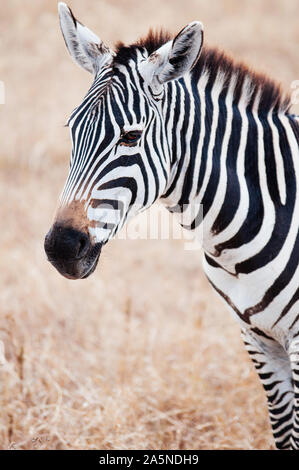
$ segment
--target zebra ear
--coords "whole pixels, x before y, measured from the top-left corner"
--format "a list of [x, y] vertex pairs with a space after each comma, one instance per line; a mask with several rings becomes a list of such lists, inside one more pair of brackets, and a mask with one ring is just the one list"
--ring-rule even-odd
[[152, 53], [146, 61], [141, 64], [141, 72], [146, 80], [152, 85], [158, 86], [168, 81], [180, 78], [186, 73], [190, 71], [196, 62], [201, 52], [203, 41], [203, 27], [202, 23], [198, 21], [194, 21], [181, 30], [174, 39], [168, 42]]
[[77, 20], [74, 16], [70, 8], [64, 3], [60, 1], [58, 8], [61, 28], [64, 39], [71, 56], [75, 62], [86, 70], [91, 73], [96, 74], [103, 65], [112, 59], [112, 53], [108, 47], [90, 30]]

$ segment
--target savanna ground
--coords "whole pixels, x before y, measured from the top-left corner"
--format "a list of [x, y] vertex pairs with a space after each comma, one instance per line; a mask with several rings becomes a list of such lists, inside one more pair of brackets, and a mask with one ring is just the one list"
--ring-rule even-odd
[[[83, 281], [69, 281], [61, 277], [46, 260], [43, 248], [44, 235], [49, 229], [59, 194], [67, 173], [70, 148], [68, 132], [63, 126], [70, 112], [80, 101], [91, 82], [91, 76], [75, 67], [66, 51], [58, 24], [56, 0], [10, 1], [1, 6], [0, 27], [0, 78], [6, 85], [6, 103], [0, 106], [1, 231], [0, 238], [0, 339], [4, 344], [6, 361], [0, 367], [0, 449], [262, 449], [273, 448], [263, 391], [241, 342], [238, 326], [212, 291], [201, 271], [201, 253], [185, 251], [183, 241], [161, 240], [112, 241], [104, 250], [98, 269], [92, 277]], [[163, 26], [175, 33], [191, 20], [199, 19], [205, 23], [205, 39], [277, 78], [288, 92], [292, 80], [299, 79], [298, 47], [299, 39], [298, 19], [299, 5], [297, 0], [226, 0], [211, 2], [200, 0], [125, 0], [69, 0], [78, 18], [94, 30], [111, 46], [118, 39], [128, 42], [145, 33], [150, 26]]]

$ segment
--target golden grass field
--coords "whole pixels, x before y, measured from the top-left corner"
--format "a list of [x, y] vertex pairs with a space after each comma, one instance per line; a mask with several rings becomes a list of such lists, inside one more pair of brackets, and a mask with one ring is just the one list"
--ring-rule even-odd
[[[201, 271], [201, 253], [183, 250], [183, 241], [161, 240], [112, 241], [104, 250], [98, 269], [88, 280], [71, 282], [60, 276], [47, 261], [43, 249], [44, 236], [50, 227], [60, 191], [67, 175], [70, 146], [68, 131], [63, 126], [71, 110], [79, 103], [91, 83], [91, 76], [74, 65], [67, 52], [59, 29], [56, 0], [36, 0], [29, 2], [11, 0], [2, 5], [0, 19], [0, 79], [5, 83], [6, 103], [1, 105], [0, 194], [1, 201], [0, 312], [0, 340], [4, 343], [6, 360], [0, 367], [0, 449], [268, 449], [274, 447], [268, 420], [264, 393], [239, 336], [239, 327], [209, 286]], [[162, 26], [175, 33], [191, 20], [199, 19], [205, 24], [205, 42], [221, 47], [282, 82], [284, 89], [289, 92], [291, 82], [299, 78], [299, 60], [298, 0], [219, 0], [215, 2], [200, 0], [84, 0], [69, 0], [70, 5], [78, 18], [111, 45], [118, 40], [129, 42], [146, 33], [150, 26]]]

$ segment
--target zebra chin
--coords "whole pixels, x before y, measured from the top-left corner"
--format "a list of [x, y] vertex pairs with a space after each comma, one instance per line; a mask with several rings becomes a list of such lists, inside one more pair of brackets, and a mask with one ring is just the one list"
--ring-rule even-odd
[[84, 279], [90, 276], [95, 270], [97, 266], [101, 251], [102, 243], [92, 243], [88, 234], [69, 227], [64, 227], [59, 224], [54, 224], [48, 233], [45, 238], [44, 247], [48, 260], [57, 270], [60, 274], [69, 279]]

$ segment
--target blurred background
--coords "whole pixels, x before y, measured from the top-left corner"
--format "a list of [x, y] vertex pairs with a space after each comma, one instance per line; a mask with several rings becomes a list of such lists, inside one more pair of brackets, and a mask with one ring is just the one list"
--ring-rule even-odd
[[[201, 271], [201, 253], [185, 251], [183, 241], [165, 240], [112, 241], [105, 249], [98, 268], [91, 278], [83, 281], [69, 281], [60, 276], [46, 260], [43, 248], [43, 239], [50, 226], [59, 195], [67, 175], [70, 146], [68, 131], [63, 125], [74, 107], [79, 104], [91, 83], [93, 77], [74, 65], [65, 47], [59, 28], [56, 0], [38, 0], [29, 2], [10, 0], [1, 6], [0, 27], [0, 79], [5, 83], [6, 103], [0, 105], [1, 120], [0, 175], [1, 218], [0, 251], [0, 340], [4, 343], [5, 357], [0, 364], [0, 449], [260, 449], [273, 448], [263, 391], [239, 337], [239, 328], [209, 286]], [[197, 19], [205, 24], [205, 43], [216, 45], [281, 82], [287, 92], [293, 80], [299, 80], [298, 41], [299, 0], [219, 0], [212, 2], [201, 0], [84, 0], [70, 0], [69, 4], [77, 17], [111, 46], [118, 40], [128, 43], [145, 34], [151, 26], [168, 29], [175, 34], [188, 22]]]

